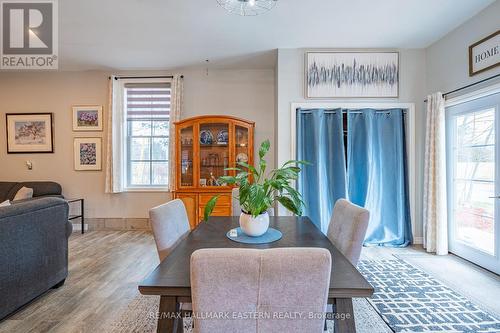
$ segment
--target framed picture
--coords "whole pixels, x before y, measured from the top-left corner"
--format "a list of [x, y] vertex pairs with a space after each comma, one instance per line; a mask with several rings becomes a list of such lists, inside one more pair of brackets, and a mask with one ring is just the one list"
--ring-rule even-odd
[[500, 65], [500, 29], [492, 34], [469, 46], [469, 77], [485, 71], [493, 68]]
[[306, 52], [305, 61], [305, 92], [306, 98], [314, 99], [363, 97], [364, 98], [397, 98], [399, 94], [399, 52], [331, 52]]
[[102, 106], [75, 106], [72, 108], [73, 112], [73, 131], [103, 131], [103, 123]]
[[101, 155], [102, 147], [101, 138], [74, 138], [74, 166], [75, 170], [80, 171], [96, 171], [101, 170]]
[[7, 142], [7, 153], [53, 153], [53, 118], [52, 113], [6, 113], [6, 120]]

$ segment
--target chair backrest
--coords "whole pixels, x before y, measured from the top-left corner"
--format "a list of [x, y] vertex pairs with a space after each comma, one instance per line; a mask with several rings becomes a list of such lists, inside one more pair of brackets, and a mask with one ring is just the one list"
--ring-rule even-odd
[[189, 222], [184, 204], [180, 199], [177, 199], [153, 208], [149, 210], [150, 220], [158, 253], [161, 262], [166, 257], [179, 242], [183, 238], [189, 233], [190, 229]]
[[[232, 216], [240, 216], [241, 212], [242, 212], [240, 203], [238, 197], [239, 199], [239, 188], [233, 188], [232, 191]], [[274, 216], [274, 208], [269, 208], [267, 211], [270, 216]]]
[[369, 221], [370, 212], [369, 211], [350, 202], [344, 199], [339, 199], [335, 204], [332, 217], [328, 228], [327, 235], [329, 239], [350, 261], [355, 267], [359, 260], [363, 244]]
[[[320, 248], [282, 248], [259, 250], [261, 249], [204, 249], [195, 251], [191, 257], [191, 289], [194, 313], [229, 313], [230, 317], [195, 318], [195, 332], [234, 332], [245, 333], [268, 332], [322, 332], [324, 327], [323, 313], [325, 312], [330, 282], [331, 264], [331, 256], [328, 250]], [[281, 314], [294, 314], [302, 313], [290, 319], [277, 318]], [[308, 313], [319, 314], [312, 319]]]

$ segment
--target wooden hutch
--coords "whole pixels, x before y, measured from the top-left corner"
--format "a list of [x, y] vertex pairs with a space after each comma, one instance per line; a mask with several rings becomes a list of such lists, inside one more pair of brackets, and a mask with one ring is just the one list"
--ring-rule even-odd
[[215, 195], [221, 195], [213, 212], [212, 216], [231, 216], [232, 197], [231, 195], [232, 187], [218, 183], [218, 177], [225, 175], [234, 175], [234, 171], [226, 171], [225, 168], [236, 167], [236, 161], [242, 161], [253, 164], [254, 144], [254, 122], [230, 116], [199, 116], [175, 122], [176, 140], [176, 182], [174, 197], [182, 200], [186, 207], [190, 224], [193, 230], [202, 220], [206, 203]]

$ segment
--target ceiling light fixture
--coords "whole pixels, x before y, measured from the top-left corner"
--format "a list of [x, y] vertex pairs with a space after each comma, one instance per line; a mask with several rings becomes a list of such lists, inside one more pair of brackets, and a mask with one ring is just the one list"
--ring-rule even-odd
[[244, 16], [255, 16], [261, 14], [270, 10], [276, 5], [277, 0], [217, 0], [218, 4], [229, 12], [233, 14]]

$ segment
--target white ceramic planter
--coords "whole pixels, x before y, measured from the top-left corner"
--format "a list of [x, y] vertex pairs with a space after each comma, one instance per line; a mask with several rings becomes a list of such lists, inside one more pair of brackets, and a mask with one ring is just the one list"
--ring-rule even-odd
[[265, 212], [256, 217], [249, 214], [241, 213], [239, 221], [240, 221], [240, 226], [242, 230], [245, 234], [249, 236], [256, 237], [260, 236], [267, 232], [269, 225], [269, 216], [268, 212]]

